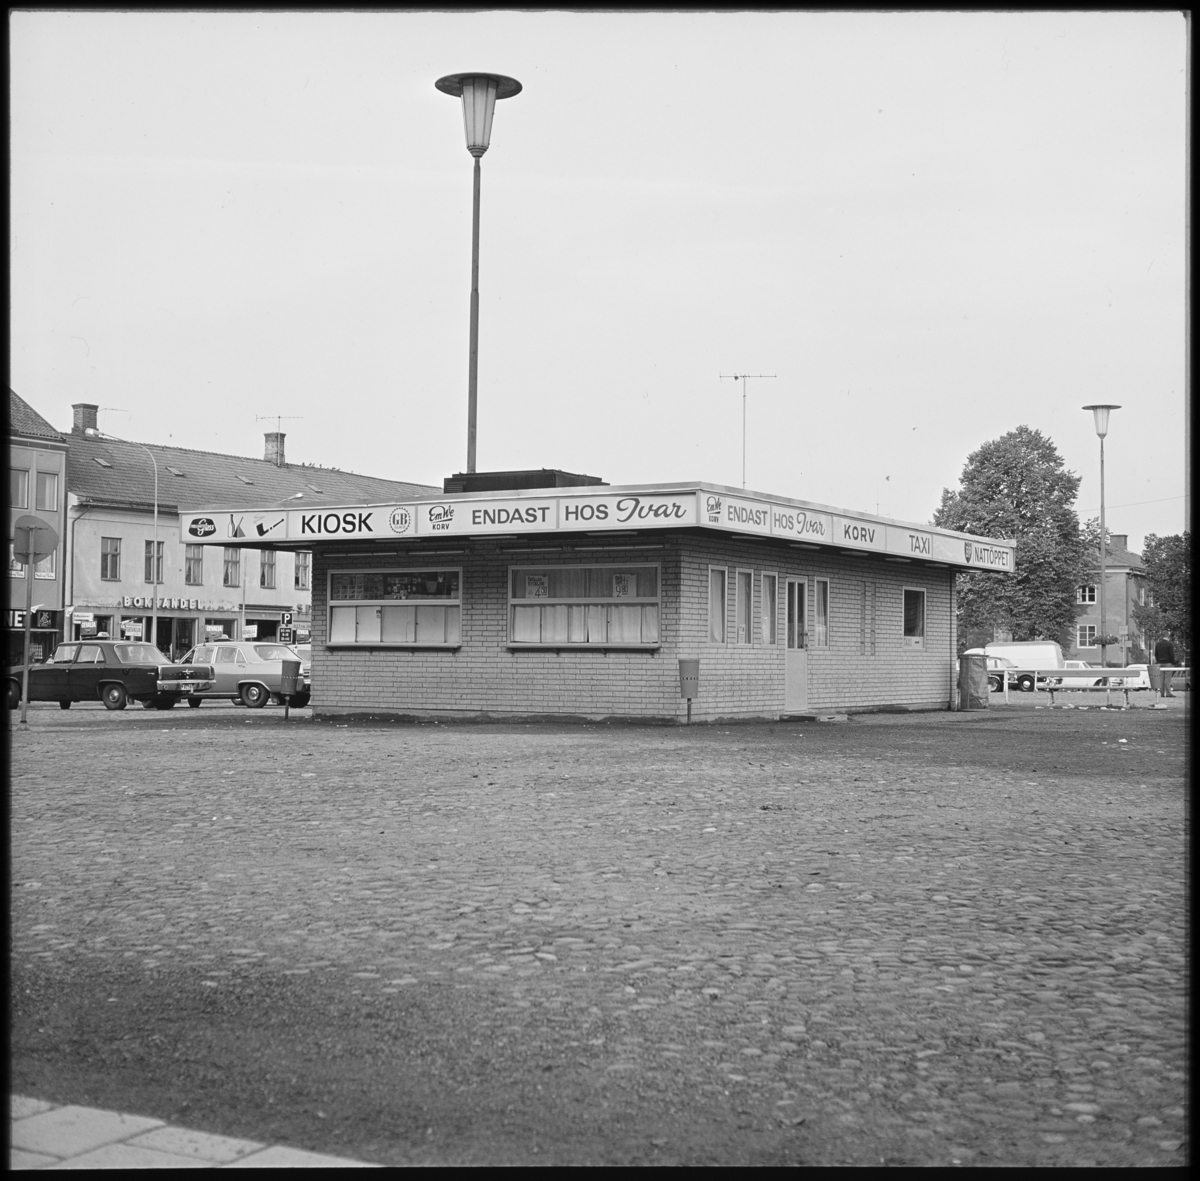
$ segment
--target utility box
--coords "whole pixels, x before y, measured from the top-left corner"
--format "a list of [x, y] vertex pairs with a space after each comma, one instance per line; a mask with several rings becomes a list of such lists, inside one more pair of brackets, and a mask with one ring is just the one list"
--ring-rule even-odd
[[689, 700], [699, 696], [699, 669], [700, 659], [679, 659], [680, 696]]
[[963, 654], [960, 658], [959, 674], [960, 710], [976, 710], [988, 708], [990, 690], [987, 673], [987, 656], [982, 654]]
[[300, 690], [301, 661], [297, 660], [282, 660], [281, 664], [280, 695], [286, 700], [298, 694]]

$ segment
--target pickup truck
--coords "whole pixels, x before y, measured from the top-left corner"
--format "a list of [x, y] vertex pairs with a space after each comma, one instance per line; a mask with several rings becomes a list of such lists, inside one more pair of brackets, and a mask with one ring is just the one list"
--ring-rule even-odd
[[[73, 702], [101, 700], [108, 710], [123, 710], [129, 700], [139, 701], [159, 709], [171, 709], [180, 699], [212, 688], [215, 670], [208, 664], [174, 664], [150, 642], [95, 640], [60, 644], [47, 662], [29, 667], [29, 701], [57, 701], [62, 709], [69, 709]], [[9, 709], [18, 708], [21, 701], [23, 669], [18, 666], [7, 669]]]

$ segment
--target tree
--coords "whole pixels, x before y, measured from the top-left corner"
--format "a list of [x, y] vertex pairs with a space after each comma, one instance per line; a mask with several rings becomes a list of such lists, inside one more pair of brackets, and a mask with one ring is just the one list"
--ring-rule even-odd
[[1152, 652], [1154, 640], [1167, 635], [1177, 648], [1176, 660], [1186, 661], [1191, 645], [1190, 610], [1190, 531], [1161, 538], [1153, 534], [1146, 534], [1143, 550], [1143, 558], [1149, 591], [1146, 603], [1133, 605], [1134, 617], [1147, 639], [1147, 646]]
[[980, 572], [960, 573], [956, 580], [960, 648], [978, 646], [992, 639], [995, 627], [1011, 631], [1014, 640], [1053, 639], [1068, 647], [1075, 619], [1075, 591], [1092, 564], [1095, 550], [1089, 549], [1073, 506], [1081, 478], [1066, 469], [1053, 443], [1038, 431], [1021, 425], [995, 441], [986, 443], [968, 456], [957, 491], [945, 489], [932, 523], [945, 528], [1016, 542], [1015, 574], [999, 576]]

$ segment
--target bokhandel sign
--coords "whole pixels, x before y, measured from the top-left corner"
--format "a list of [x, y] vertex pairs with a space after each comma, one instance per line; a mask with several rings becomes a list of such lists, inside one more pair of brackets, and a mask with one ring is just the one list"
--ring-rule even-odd
[[947, 533], [934, 529], [829, 512], [807, 506], [702, 486], [680, 491], [605, 488], [601, 491], [579, 490], [550, 495], [451, 496], [417, 503], [183, 514], [180, 522], [189, 544], [242, 545], [285, 543], [298, 547], [323, 541], [511, 535], [545, 532], [605, 532], [697, 526], [753, 536], [784, 538], [796, 544], [878, 553], [905, 559], [1010, 573], [1015, 568], [1011, 544]]

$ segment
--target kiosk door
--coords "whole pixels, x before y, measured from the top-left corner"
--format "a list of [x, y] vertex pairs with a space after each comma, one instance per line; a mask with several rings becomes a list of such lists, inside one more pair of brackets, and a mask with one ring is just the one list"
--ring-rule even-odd
[[786, 590], [785, 710], [790, 713], [807, 710], [807, 579], [786, 579]]

